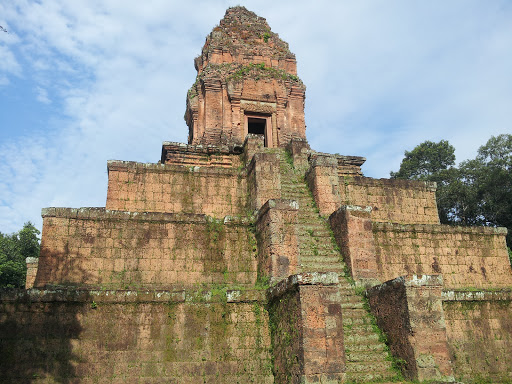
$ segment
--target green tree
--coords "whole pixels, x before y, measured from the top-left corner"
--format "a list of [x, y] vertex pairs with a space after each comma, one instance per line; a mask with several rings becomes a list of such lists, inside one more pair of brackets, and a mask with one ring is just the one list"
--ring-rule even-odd
[[25, 259], [28, 257], [39, 257], [39, 240], [37, 236], [41, 233], [28, 221], [19, 232], [9, 235], [0, 233], [0, 288], [22, 288], [25, 286], [26, 272], [26, 263]]
[[453, 167], [455, 163], [455, 149], [447, 140], [442, 140], [437, 143], [429, 141], [425, 141], [417, 146], [411, 151], [406, 151], [398, 172], [391, 172], [391, 178], [400, 179], [422, 180], [425, 181], [436, 182], [437, 186], [436, 197], [441, 223], [450, 223], [453, 216], [453, 207], [456, 194], [465, 190], [461, 184], [456, 185], [454, 182], [458, 181], [460, 176], [458, 170]]
[[466, 180], [470, 183], [473, 190], [474, 200], [473, 207], [474, 222], [478, 224], [496, 226], [508, 227], [507, 245], [512, 248], [512, 135], [508, 134], [503, 134], [495, 137], [491, 137], [485, 145], [481, 146], [475, 159], [463, 162], [460, 166], [461, 173]]
[[455, 148], [444, 139], [437, 143], [429, 141], [425, 141], [417, 146], [411, 151], [405, 151], [405, 158], [403, 159], [398, 172], [391, 172], [391, 177], [398, 179], [429, 180], [440, 176], [438, 172], [446, 170], [455, 165]]
[[453, 166], [455, 162], [454, 147], [444, 140], [437, 143], [427, 141], [419, 145], [409, 152], [405, 151], [405, 157], [398, 172], [391, 172], [392, 178], [432, 181], [436, 182], [438, 186], [436, 196], [440, 220], [444, 224], [502, 226], [508, 228], [507, 243], [508, 247], [512, 248], [512, 134], [503, 134], [495, 137], [491, 137], [485, 145], [481, 146], [475, 159], [462, 162], [458, 168]]

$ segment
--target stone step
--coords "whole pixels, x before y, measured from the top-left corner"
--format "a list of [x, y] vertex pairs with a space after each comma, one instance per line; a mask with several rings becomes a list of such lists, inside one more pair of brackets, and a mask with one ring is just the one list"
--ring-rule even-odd
[[323, 265], [319, 266], [314, 264], [312, 265], [305, 263], [304, 262], [300, 268], [300, 269], [302, 273], [307, 272], [323, 272], [327, 271], [334, 272], [343, 273], [343, 268], [339, 268], [331, 267], [327, 268]]
[[354, 309], [352, 310], [347, 312], [343, 314], [344, 318], [350, 319], [354, 319], [367, 318], [369, 322], [370, 320], [370, 318], [368, 312], [365, 310], [367, 309]]
[[364, 309], [364, 304], [361, 302], [341, 302], [341, 307], [345, 309]]
[[340, 281], [338, 285], [338, 289], [342, 292], [346, 293], [347, 294], [352, 294], [361, 297], [361, 299], [362, 299], [361, 295], [355, 293], [356, 287], [356, 286], [347, 281]]
[[307, 261], [315, 263], [324, 263], [327, 265], [331, 265], [344, 266], [346, 265], [342, 262], [337, 254], [331, 252], [321, 251], [314, 252], [310, 250], [301, 250], [299, 254], [302, 261]]
[[302, 234], [298, 234], [299, 241], [303, 247], [307, 246], [312, 247], [317, 249], [325, 249], [329, 250], [333, 253], [337, 254], [339, 257], [339, 253], [329, 237], [313, 237], [306, 233]]
[[373, 351], [350, 351], [346, 352], [345, 356], [347, 362], [360, 362], [379, 361], [386, 360], [389, 356], [386, 350], [381, 351], [375, 350]]
[[345, 312], [343, 315], [343, 325], [349, 326], [364, 325], [371, 325], [371, 320], [367, 317], [363, 316], [359, 317], [349, 317]]
[[300, 254], [301, 258], [306, 258], [311, 261], [318, 262], [325, 262], [329, 264], [345, 264], [340, 258], [339, 254], [335, 252], [330, 252], [323, 250], [319, 249], [315, 252], [307, 248], [300, 249]]
[[297, 224], [297, 228], [302, 232], [313, 233], [318, 232], [319, 235], [331, 236], [331, 232], [326, 223], [320, 221], [316, 213], [315, 213], [310, 216], [312, 217], [304, 218], [299, 215]]
[[339, 255], [332, 252], [310, 252], [310, 250], [301, 250], [299, 254], [300, 256], [300, 261], [302, 262], [306, 261], [319, 264], [342, 266], [346, 265], [340, 260]]
[[382, 352], [386, 352], [387, 348], [385, 344], [379, 342], [379, 343], [357, 344], [355, 344], [345, 343], [345, 349], [351, 352], [367, 352], [371, 351]]
[[331, 237], [331, 232], [327, 224], [323, 222], [318, 222], [318, 218], [314, 218], [312, 217], [310, 222], [304, 223], [298, 222], [297, 227], [301, 230], [311, 233], [315, 236], [324, 237]]
[[311, 226], [303, 226], [299, 224], [297, 226], [300, 234], [307, 235], [310, 237], [315, 238], [321, 239], [325, 241], [327, 239], [331, 239], [331, 234], [323, 225], [319, 225], [315, 227]]
[[311, 217], [306, 217], [302, 216], [299, 214], [297, 225], [298, 228], [306, 230], [319, 231], [323, 231], [321, 230], [327, 231], [330, 235], [330, 231], [327, 229], [327, 225], [323, 222], [319, 221], [318, 217], [319, 216], [315, 213], [310, 216]]
[[301, 236], [308, 237], [315, 240], [315, 241], [325, 243], [330, 243], [334, 248], [334, 244], [332, 244], [331, 236], [330, 232], [320, 228], [318, 229], [307, 229], [301, 230], [299, 226], [299, 232], [298, 230], [299, 236]]
[[355, 333], [366, 332], [366, 333], [370, 332], [374, 332], [374, 325], [370, 323], [364, 323], [360, 322], [362, 323], [343, 323], [343, 327], [346, 332], [349, 333]]
[[[298, 236], [304, 239], [308, 239], [312, 241], [313, 242], [324, 244], [328, 244], [334, 247], [334, 245], [331, 240], [330, 234], [326, 233], [325, 235], [321, 236], [315, 236], [315, 232], [318, 230], [307, 228], [302, 228], [302, 230], [299, 226]], [[320, 230], [322, 229], [317, 229]]]
[[352, 383], [375, 383], [384, 381], [392, 379], [395, 375], [393, 373], [385, 372], [372, 372], [368, 371], [366, 372], [353, 372], [347, 373], [347, 381], [350, 381]]
[[363, 299], [359, 296], [354, 294], [350, 295], [351, 294], [345, 294], [344, 292], [340, 291], [340, 301], [348, 303], [348, 302], [355, 303], [365, 303], [361, 300]]
[[320, 263], [335, 264], [339, 264], [344, 266], [344, 264], [336, 253], [321, 250], [317, 251], [306, 249], [302, 249], [299, 254], [302, 260], [309, 260], [312, 262]]
[[334, 254], [338, 254], [338, 252], [334, 250], [334, 246], [330, 241], [328, 242], [323, 241], [325, 242], [316, 241], [308, 236], [299, 236], [299, 249], [302, 249], [308, 247], [314, 248], [318, 251], [323, 250], [329, 251]]
[[306, 193], [309, 195], [307, 186], [303, 185], [302, 183], [285, 181], [284, 183], [282, 179], [281, 184], [281, 189], [282, 193], [285, 192], [293, 192], [291, 193], [298, 191], [301, 193]]
[[281, 198], [286, 199], [295, 200], [299, 202], [299, 206], [303, 205], [306, 206], [313, 203], [310, 199], [309, 193], [305, 190], [293, 189], [295, 190], [287, 190], [285, 189], [281, 191]]
[[346, 373], [366, 372], [387, 374], [392, 375], [391, 371], [392, 365], [391, 361], [383, 360], [379, 361], [374, 361], [361, 363], [359, 362], [347, 362], [346, 367]]
[[380, 342], [379, 339], [379, 335], [373, 332], [358, 332], [357, 334], [353, 334], [345, 335], [344, 341], [346, 345], [351, 344], [363, 344], [371, 342]]
[[307, 266], [311, 271], [322, 272], [334, 272], [340, 274], [345, 274], [345, 269], [343, 264], [332, 262], [330, 263], [328, 262], [317, 261], [309, 259], [306, 255], [301, 257], [299, 263], [304, 271]]
[[326, 237], [319, 237], [317, 238], [312, 236], [307, 233], [299, 233], [298, 236], [299, 244], [302, 248], [306, 247], [310, 247], [314, 248], [318, 250], [322, 249], [323, 250], [327, 250], [338, 255], [339, 257], [339, 252], [335, 246], [332, 242], [330, 238]]

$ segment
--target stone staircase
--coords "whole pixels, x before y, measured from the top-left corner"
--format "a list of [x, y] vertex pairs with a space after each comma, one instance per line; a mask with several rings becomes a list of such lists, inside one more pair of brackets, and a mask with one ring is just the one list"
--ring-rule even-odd
[[396, 374], [392, 367], [387, 348], [381, 339], [379, 330], [374, 324], [373, 319], [365, 307], [364, 299], [356, 292], [355, 288], [346, 277], [345, 266], [331, 233], [328, 222], [320, 216], [313, 199], [303, 178], [303, 173], [294, 169], [292, 163], [283, 151], [280, 162], [282, 199], [296, 200], [299, 204], [298, 218], [299, 260], [300, 272], [336, 272], [340, 275], [339, 292], [343, 316], [344, 338], [344, 343], [346, 358], [346, 382], [362, 383], [367, 382], [388, 382], [394, 379]]
[[333, 241], [330, 229], [327, 222], [319, 216], [318, 210], [301, 173], [295, 170], [287, 160], [285, 153], [281, 157], [281, 198], [294, 200], [299, 203], [298, 219], [299, 259], [300, 272], [325, 271], [332, 271], [344, 276], [344, 264], [341, 259], [339, 251]]

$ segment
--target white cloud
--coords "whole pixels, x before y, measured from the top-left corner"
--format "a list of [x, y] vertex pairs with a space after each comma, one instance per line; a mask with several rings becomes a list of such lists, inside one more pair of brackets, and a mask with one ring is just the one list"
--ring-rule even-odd
[[[56, 112], [44, 131], [25, 137], [13, 137], [0, 144], [0, 232], [16, 231], [28, 219], [40, 224], [39, 213], [43, 206], [104, 206], [106, 194], [106, 160], [111, 159], [158, 162], [161, 142], [165, 140], [186, 141], [187, 129], [183, 120], [186, 92], [195, 79], [193, 60], [199, 53], [206, 36], [222, 17], [230, 3], [205, 1], [187, 2], [152, 1], [150, 6], [144, 2], [50, 0], [43, 2], [16, 0], [14, 5], [0, 5], [0, 15], [6, 18], [12, 35], [8, 43], [0, 43], [0, 57], [7, 57], [0, 68], [0, 83], [9, 88], [9, 77], [23, 75], [36, 91], [34, 99], [50, 103]], [[448, 139], [457, 149], [458, 161], [473, 156], [492, 134], [510, 132], [512, 88], [512, 54], [508, 48], [512, 44], [511, 7], [507, 1], [488, 2], [465, 0], [446, 2], [375, 1], [335, 2], [325, 0], [284, 2], [259, 0], [240, 2], [267, 19], [272, 29], [290, 44], [290, 49], [297, 55], [299, 74], [307, 86], [306, 114], [308, 139], [315, 150], [368, 157], [364, 172], [373, 177], [385, 177], [399, 166], [404, 151], [426, 140]]]
[[[15, 55], [11, 50], [8, 45], [10, 42], [0, 40], [0, 76], [7, 77], [6, 75], [13, 75], [20, 76], [22, 71], [20, 65], [16, 59]], [[0, 36], [7, 34], [4, 32], [0, 32]]]
[[44, 104], [51, 104], [51, 100], [49, 99], [47, 90], [43, 88], [39, 87], [36, 87], [36, 100]]

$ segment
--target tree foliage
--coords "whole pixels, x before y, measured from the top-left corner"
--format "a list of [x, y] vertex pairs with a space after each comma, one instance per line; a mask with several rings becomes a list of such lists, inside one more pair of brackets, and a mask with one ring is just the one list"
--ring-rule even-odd
[[429, 180], [433, 177], [440, 176], [438, 172], [446, 170], [455, 164], [455, 148], [445, 140], [441, 140], [438, 144], [430, 141], [426, 141], [418, 145], [411, 151], [405, 151], [405, 158], [403, 159], [398, 172], [391, 172], [391, 177], [399, 179]]
[[411, 151], [405, 151], [405, 157], [402, 162], [398, 172], [391, 172], [391, 178], [402, 179], [422, 180], [427, 181], [436, 182], [437, 186], [437, 192], [436, 197], [441, 222], [445, 223], [449, 221], [450, 211], [454, 202], [452, 196], [451, 190], [453, 181], [458, 178], [458, 170], [453, 167], [455, 163], [455, 148], [444, 139], [437, 143], [429, 141], [420, 144]]
[[442, 223], [465, 225], [503, 226], [508, 228], [507, 245], [512, 248], [512, 134], [503, 134], [498, 136], [490, 138], [487, 143], [479, 148], [476, 158], [462, 162], [458, 167], [454, 167], [455, 162], [454, 149], [447, 141], [443, 140], [438, 143], [426, 142], [422, 143], [409, 152], [405, 151], [405, 157], [398, 172], [391, 172], [391, 177], [407, 179], [434, 181], [439, 185], [436, 196], [440, 219]]
[[0, 232], [0, 288], [22, 288], [25, 286], [26, 272], [26, 257], [38, 257], [40, 248], [38, 236], [41, 233], [28, 221], [21, 230], [15, 233], [8, 235]]

